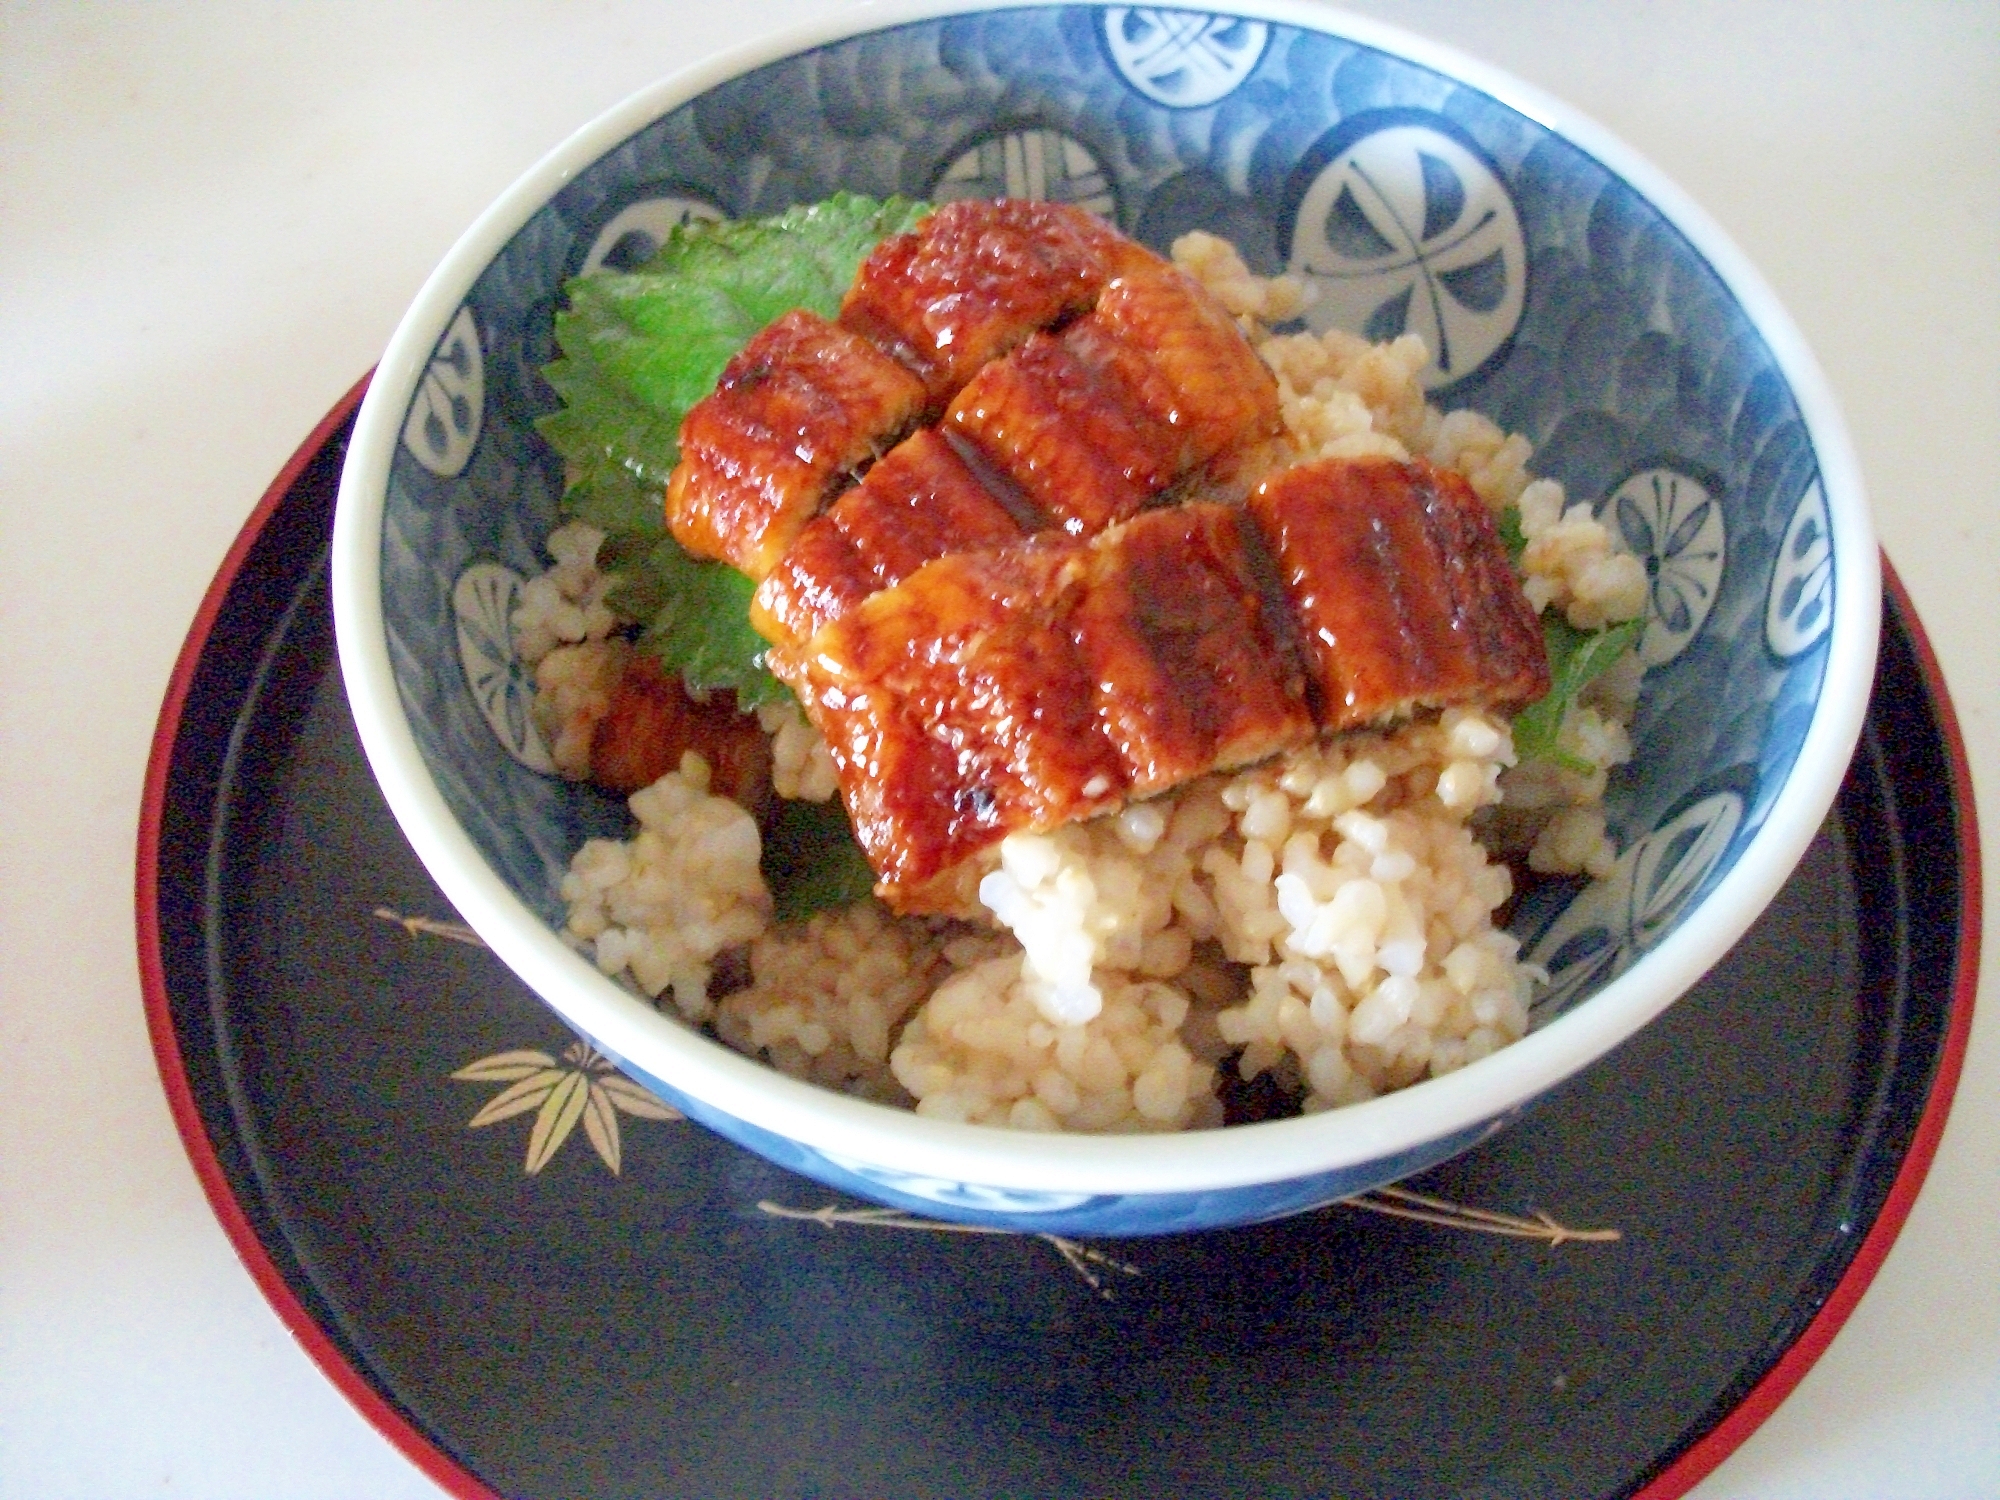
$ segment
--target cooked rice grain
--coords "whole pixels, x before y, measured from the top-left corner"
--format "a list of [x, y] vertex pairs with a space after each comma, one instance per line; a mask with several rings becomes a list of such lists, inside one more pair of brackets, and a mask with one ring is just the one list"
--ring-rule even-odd
[[[1219, 1037], [1244, 1050], [1239, 1066], [1246, 1078], [1283, 1064], [1306, 1084], [1308, 1109], [1349, 1101], [1454, 1066], [1522, 1033], [1528, 980], [1515, 964], [1515, 942], [1492, 926], [1493, 913], [1512, 892], [1509, 871], [1489, 861], [1467, 820], [1498, 797], [1497, 778], [1513, 756], [1506, 724], [1476, 711], [1454, 710], [1433, 721], [1306, 747], [1249, 770], [1208, 778], [1107, 818], [1003, 842], [1001, 869], [981, 887], [998, 919], [1011, 925], [1024, 953], [1003, 987], [989, 980], [987, 1012], [1014, 1016], [1011, 1028], [954, 1032], [960, 1069], [976, 1069], [979, 1037], [990, 1035], [1012, 1054], [1031, 1007], [1045, 1025], [1089, 1034], [1120, 987], [1178, 981], [1209, 945], [1250, 970], [1250, 997], [1218, 1011]], [[1099, 1004], [1079, 1015], [1075, 1000], [1085, 989]], [[925, 1075], [936, 1094], [952, 1089]]]
[[927, 996], [945, 971], [944, 939], [919, 922], [895, 920], [880, 904], [871, 900], [770, 930], [749, 944], [750, 984], [721, 998], [714, 1018], [718, 1036], [741, 1052], [762, 1056], [785, 1073], [882, 1102], [909, 1103], [888, 1067], [892, 1037], [910, 1011]]
[[708, 1021], [715, 1010], [708, 994], [716, 957], [761, 935], [770, 923], [771, 899], [760, 869], [761, 841], [755, 820], [738, 803], [708, 793], [710, 769], [700, 754], [685, 753], [680, 767], [628, 799], [639, 829], [631, 840], [591, 839], [575, 854], [560, 889], [569, 910], [567, 932], [591, 944], [598, 969], [615, 977], [627, 974], [643, 992], [658, 999], [669, 991], [681, 1014], [696, 1024]]
[[774, 789], [782, 799], [826, 802], [838, 792], [837, 772], [830, 752], [817, 730], [807, 721], [796, 700], [788, 698], [778, 703], [760, 706], [756, 711], [761, 729], [772, 738], [772, 777]]
[[1593, 630], [1640, 617], [1647, 605], [1648, 582], [1642, 560], [1624, 550], [1619, 539], [1583, 504], [1565, 505], [1562, 487], [1552, 481], [1542, 479], [1527, 486], [1519, 496], [1521, 530], [1528, 543], [1522, 558], [1525, 593], [1538, 612], [1552, 607], [1562, 609], [1570, 624], [1581, 630]]
[[595, 729], [608, 713], [632, 649], [628, 641], [616, 636], [553, 647], [535, 665], [536, 695], [530, 711], [543, 735], [558, 773], [577, 781], [589, 778]]
[[606, 534], [581, 521], [572, 521], [552, 531], [543, 543], [553, 565], [525, 582], [510, 618], [517, 656], [525, 665], [534, 666], [557, 647], [607, 638], [619, 623], [604, 599], [612, 578], [598, 569], [597, 554]]
[[1213, 1066], [1194, 1057], [1179, 1033], [1192, 1005], [1187, 992], [1161, 981], [1107, 975], [1099, 1011], [1087, 1025], [1059, 1025], [1048, 1020], [1024, 976], [1021, 955], [996, 958], [953, 974], [908, 1023], [891, 1056], [891, 1066], [922, 1115], [1023, 1129], [1134, 1132], [1193, 1128], [1222, 1123]]

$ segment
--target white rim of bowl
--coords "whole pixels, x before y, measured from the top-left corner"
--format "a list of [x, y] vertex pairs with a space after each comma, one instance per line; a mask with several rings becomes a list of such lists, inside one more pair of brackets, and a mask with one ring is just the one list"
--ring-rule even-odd
[[1781, 887], [1826, 816], [1843, 778], [1867, 711], [1880, 625], [1879, 557], [1852, 444], [1822, 372], [1772, 291], [1720, 228], [1658, 170], [1596, 123], [1500, 70], [1379, 22], [1289, 0], [1238, 0], [1213, 11], [1328, 34], [1401, 57], [1474, 87], [1567, 140], [1643, 194], [1708, 262], [1751, 319], [1787, 381], [1808, 428], [1833, 529], [1836, 606], [1819, 704], [1788, 778], [1758, 833], [1701, 904], [1633, 967], [1565, 1015], [1471, 1066], [1365, 1103], [1300, 1118], [1161, 1136], [1043, 1135], [926, 1119], [789, 1078], [691, 1030], [608, 979], [549, 930], [488, 866], [437, 790], [404, 715], [388, 656], [380, 589], [381, 537], [389, 469], [408, 403], [443, 331], [493, 257], [562, 184], [655, 119], [723, 82], [801, 51], [905, 24], [970, 12], [1076, 4], [1078, 0], [1032, 0], [1004, 7], [971, 0], [891, 0], [785, 30], [681, 70], [608, 110], [541, 159], [465, 232], [421, 288], [379, 364], [358, 417], [336, 504], [331, 573], [339, 659], [364, 750], [403, 833], [464, 919], [546, 1003], [615, 1058], [629, 1058], [705, 1105], [824, 1153], [914, 1176], [1056, 1195], [1176, 1194], [1255, 1186], [1355, 1167], [1472, 1129], [1533, 1099], [1621, 1043], [1696, 982], [1732, 946]]

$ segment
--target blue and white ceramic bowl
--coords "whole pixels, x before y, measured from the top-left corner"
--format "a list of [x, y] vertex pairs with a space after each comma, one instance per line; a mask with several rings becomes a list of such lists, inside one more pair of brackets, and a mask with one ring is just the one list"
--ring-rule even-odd
[[[401, 826], [463, 917], [568, 1021], [687, 1114], [771, 1159], [855, 1194], [936, 1216], [1027, 1229], [1122, 1235], [1247, 1222], [1317, 1206], [1410, 1173], [1468, 1147], [1659, 1013], [1726, 951], [1780, 886], [1831, 805], [1865, 712], [1878, 626], [1878, 557], [1853, 458], [1832, 400], [1793, 327], [1743, 258], [1682, 194], [1606, 134], [1512, 80], [1406, 36], [1313, 6], [1238, 0], [1227, 13], [1085, 5], [880, 5], [674, 76], [591, 124], [531, 171], [468, 232], [423, 289], [383, 359], [357, 425], [339, 501], [333, 576], [341, 662], [366, 750]], [[524, 712], [528, 690], [507, 646], [506, 606], [556, 517], [560, 468], [532, 424], [555, 400], [539, 376], [566, 279], [642, 255], [686, 217], [763, 215], [840, 190], [930, 198], [1001, 193], [1082, 201], [1156, 248], [1196, 226], [1225, 234], [1260, 272], [1295, 271], [1320, 289], [1315, 315], [1378, 338], [1415, 328], [1438, 353], [1427, 380], [1440, 405], [1476, 407], [1535, 443], [1534, 468], [1593, 500], [1646, 561], [1653, 582], [1636, 758], [1614, 781], [1607, 807], [1624, 857], [1606, 880], [1521, 911], [1516, 929], [1553, 979], [1527, 1039], [1472, 1066], [1369, 1103], [1315, 1116], [1166, 1138], [1052, 1137], [930, 1121], [790, 1080], [686, 1029], [604, 977], [560, 940], [559, 878], [580, 839], [617, 825], [618, 806], [555, 779]]]

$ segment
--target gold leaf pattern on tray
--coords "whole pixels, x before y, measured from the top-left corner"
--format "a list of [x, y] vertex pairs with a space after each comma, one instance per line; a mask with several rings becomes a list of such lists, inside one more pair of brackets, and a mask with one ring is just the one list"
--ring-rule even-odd
[[567, 1076], [566, 1070], [551, 1066], [515, 1083], [489, 1101], [469, 1122], [470, 1128], [481, 1128], [542, 1106], [558, 1084]]
[[378, 918], [398, 925], [411, 935], [427, 935], [440, 937], [472, 947], [484, 948], [488, 945], [470, 926], [461, 922], [440, 920], [417, 916], [407, 916], [387, 907], [377, 907], [373, 914]]
[[456, 1081], [509, 1082], [525, 1079], [540, 1071], [556, 1067], [556, 1059], [547, 1053], [536, 1050], [518, 1050], [496, 1054], [459, 1070], [451, 1075]]
[[585, 1137], [614, 1177], [622, 1174], [622, 1137], [618, 1114], [659, 1121], [673, 1121], [684, 1117], [636, 1084], [616, 1073], [610, 1059], [579, 1039], [565, 1048], [559, 1059], [535, 1049], [508, 1050], [476, 1060], [448, 1075], [457, 1082], [508, 1084], [485, 1103], [468, 1122], [468, 1128], [481, 1128], [535, 1110], [524, 1159], [524, 1172], [535, 1176], [552, 1160], [582, 1121]]
[[[537, 1048], [512, 1049], [488, 1055], [452, 1072], [448, 1077], [458, 1082], [507, 1084], [472, 1116], [467, 1128], [480, 1129], [534, 1110], [535, 1114], [524, 1156], [524, 1172], [535, 1176], [555, 1157], [582, 1121], [585, 1137], [613, 1176], [622, 1175], [622, 1135], [619, 1114], [655, 1121], [676, 1121], [684, 1116], [639, 1085], [617, 1073], [611, 1060], [586, 1042], [578, 1039], [565, 1048], [559, 1058]], [[474, 948], [487, 946], [473, 929], [461, 922], [405, 914], [381, 905], [371, 915], [401, 928], [407, 935], [437, 937]]]
[[538, 1173], [560, 1148], [581, 1115], [589, 1093], [587, 1074], [579, 1072], [566, 1072], [550, 1091], [537, 1113], [528, 1143], [525, 1170], [531, 1175]]

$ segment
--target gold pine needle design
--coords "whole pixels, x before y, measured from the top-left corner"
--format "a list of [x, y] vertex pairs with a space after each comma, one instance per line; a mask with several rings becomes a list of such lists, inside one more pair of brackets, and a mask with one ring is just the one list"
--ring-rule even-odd
[[[926, 1219], [892, 1208], [843, 1209], [831, 1204], [812, 1210], [798, 1209], [760, 1199], [758, 1209], [773, 1217], [817, 1223], [827, 1228], [849, 1224], [888, 1229], [989, 1236], [1017, 1236], [1020, 1231]], [[1116, 1295], [1105, 1279], [1113, 1273], [1136, 1278], [1142, 1274], [1138, 1267], [1116, 1259], [1081, 1242], [1048, 1232], [1035, 1232], [1032, 1237], [1052, 1247], [1072, 1270], [1101, 1296], [1109, 1300]]]
[[1542, 1241], [1552, 1248], [1568, 1243], [1605, 1243], [1621, 1240], [1621, 1232], [1615, 1228], [1571, 1229], [1540, 1209], [1527, 1217], [1459, 1205], [1446, 1200], [1392, 1185], [1345, 1199], [1337, 1205], [1443, 1227]]
[[529, 1175], [539, 1174], [581, 1122], [587, 1139], [614, 1176], [621, 1173], [622, 1151], [619, 1113], [652, 1120], [680, 1120], [681, 1114], [614, 1070], [611, 1060], [581, 1040], [565, 1047], [560, 1059], [540, 1050], [524, 1049], [496, 1053], [450, 1073], [453, 1081], [507, 1084], [470, 1119], [468, 1128], [481, 1128], [531, 1111], [535, 1111], [523, 1167]]
[[378, 918], [402, 927], [410, 936], [425, 935], [434, 936], [478, 948], [488, 947], [483, 939], [467, 924], [417, 916], [407, 916], [387, 907], [377, 907], [372, 914]]
[[[1617, 1229], [1571, 1229], [1539, 1209], [1531, 1218], [1468, 1207], [1392, 1185], [1345, 1199], [1332, 1206], [1358, 1209], [1442, 1227], [1541, 1241], [1553, 1248], [1567, 1243], [1605, 1243], [1623, 1238]], [[761, 1200], [758, 1209], [773, 1217], [813, 1222], [829, 1228], [841, 1225], [968, 1235], [1017, 1236], [1021, 1231], [927, 1219], [893, 1208], [844, 1209], [830, 1204], [810, 1211]], [[1138, 1267], [1116, 1259], [1084, 1243], [1045, 1231], [1031, 1236], [1054, 1248], [1066, 1263], [1106, 1300], [1116, 1296], [1106, 1277], [1112, 1272], [1135, 1277], [1143, 1274]]]

